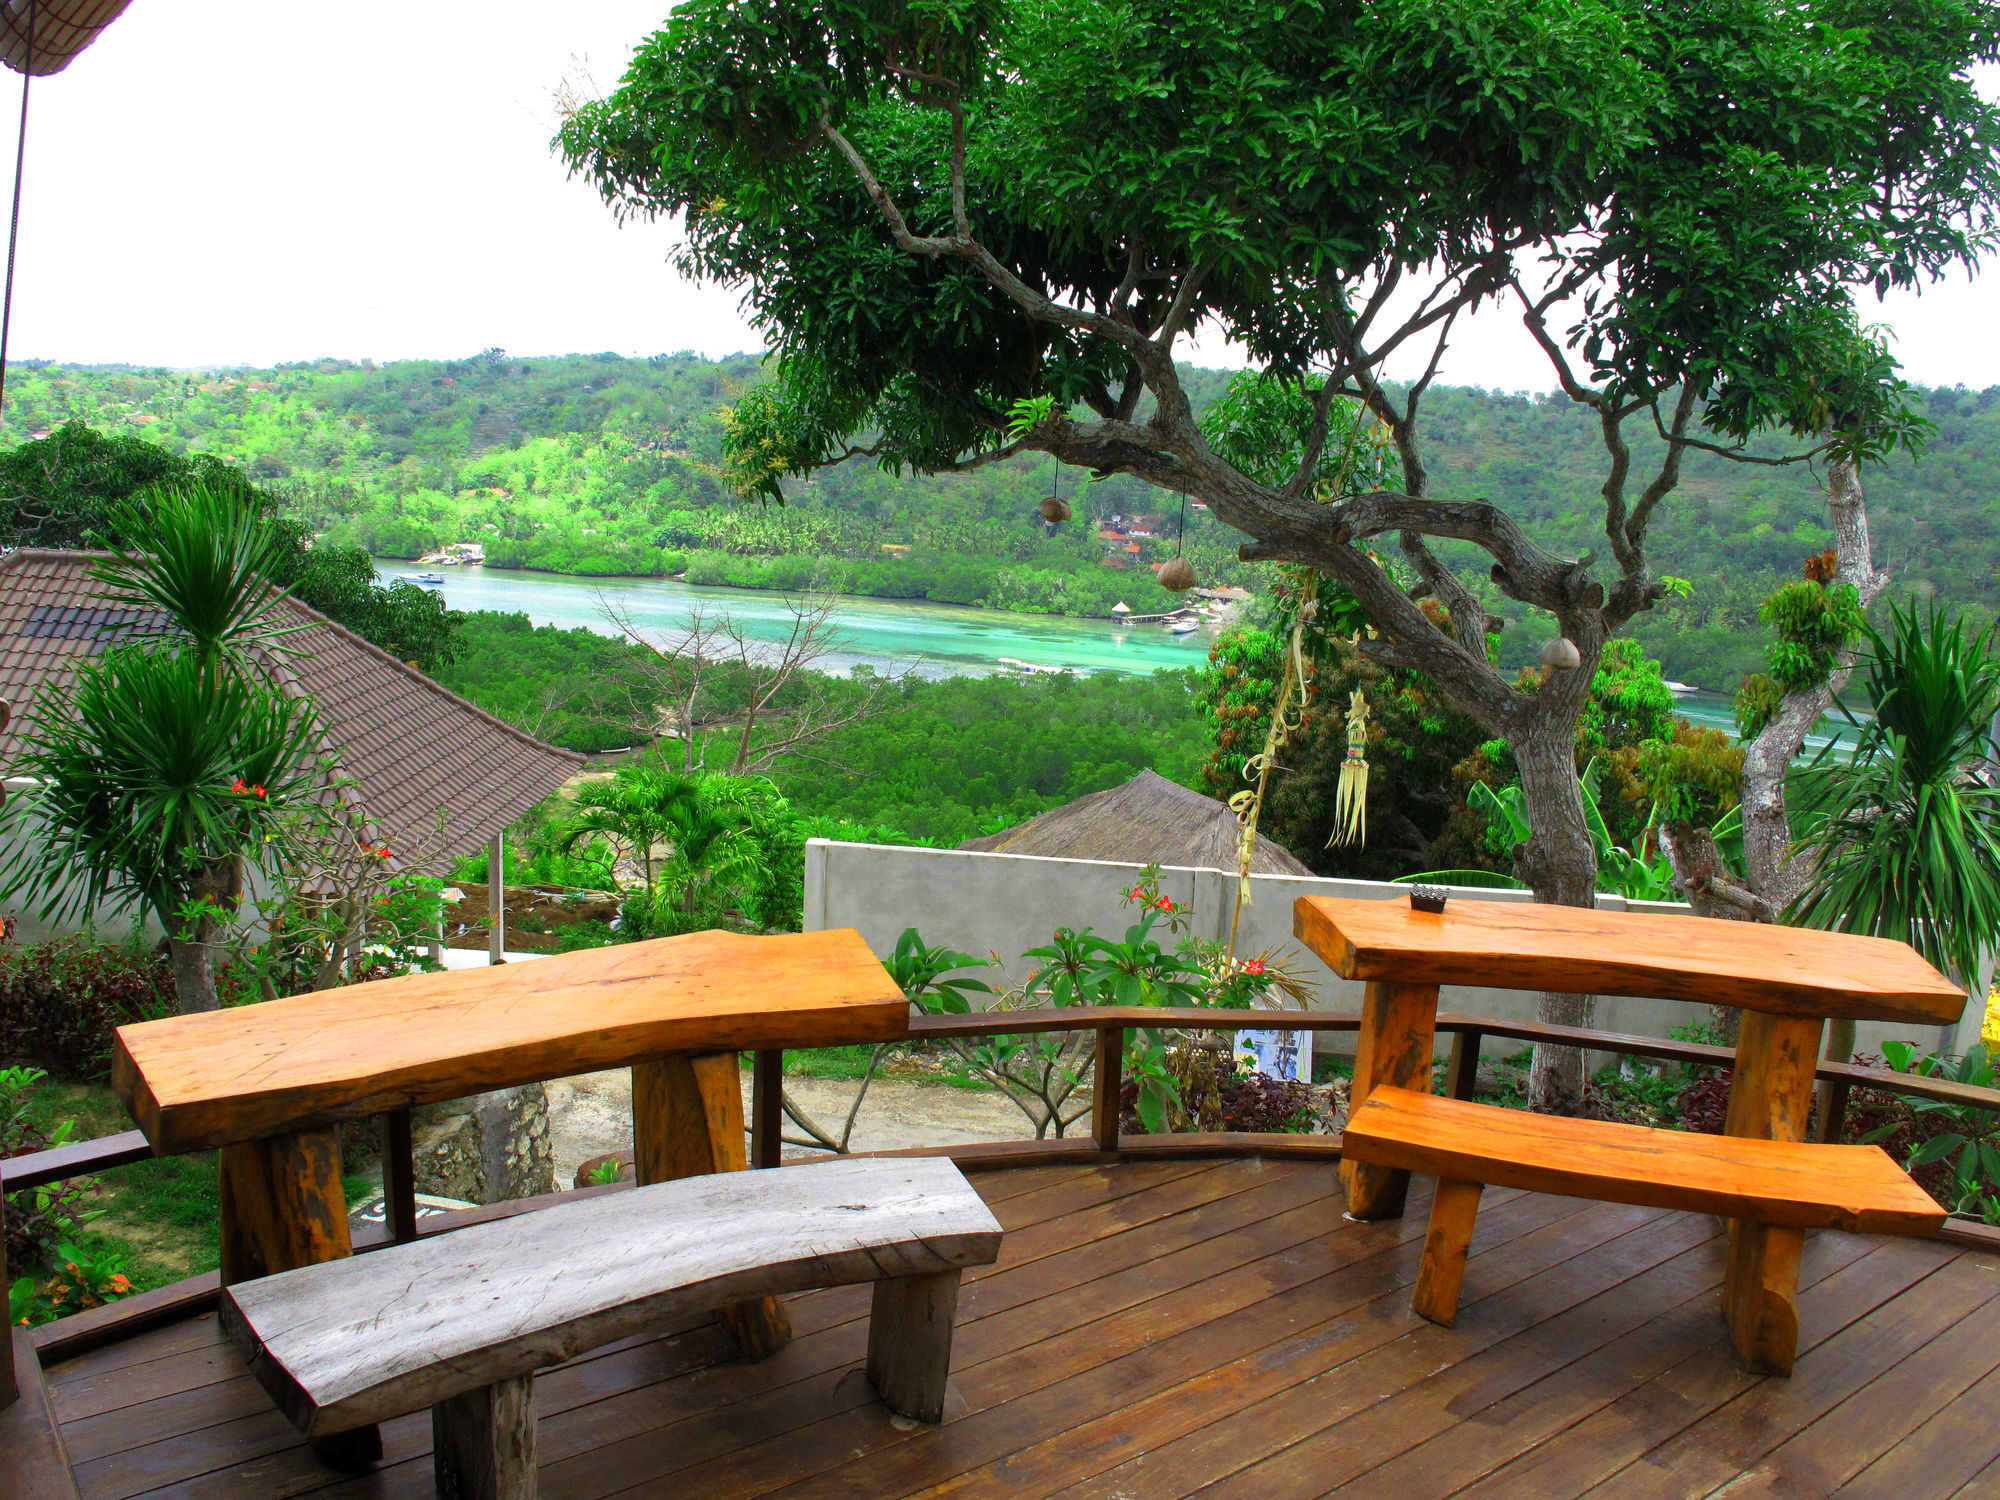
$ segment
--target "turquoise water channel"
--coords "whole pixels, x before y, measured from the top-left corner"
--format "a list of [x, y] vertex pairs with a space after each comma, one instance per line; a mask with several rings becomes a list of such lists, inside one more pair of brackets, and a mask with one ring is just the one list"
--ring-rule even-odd
[[[982, 675], [1006, 670], [999, 658], [1090, 672], [1145, 674], [1160, 668], [1204, 666], [1215, 633], [1211, 626], [1177, 638], [1159, 624], [1123, 626], [1107, 621], [1024, 614], [913, 601], [841, 596], [834, 615], [841, 648], [821, 664], [827, 670], [843, 671], [862, 663], [881, 671], [913, 669], [925, 676]], [[453, 609], [525, 612], [534, 623], [618, 633], [602, 612], [607, 600], [660, 642], [681, 638], [691, 609], [730, 615], [750, 638], [775, 642], [789, 634], [794, 623], [781, 594], [754, 590], [691, 586], [665, 579], [586, 579], [530, 571], [462, 567], [445, 569], [440, 591]], [[377, 560], [382, 577], [415, 579], [424, 567], [391, 560]]]
[[[842, 596], [834, 610], [840, 648], [820, 663], [825, 670], [844, 671], [863, 663], [879, 671], [913, 670], [927, 678], [1009, 671], [1000, 658], [1094, 673], [1145, 674], [1161, 668], [1203, 666], [1217, 627], [1208, 625], [1177, 638], [1160, 625], [1137, 625], [942, 605], [929, 602]], [[521, 570], [445, 567], [440, 591], [453, 609], [525, 612], [533, 622], [617, 634], [602, 610], [605, 602], [628, 614], [637, 626], [665, 644], [681, 638], [691, 609], [730, 615], [751, 639], [777, 642], [794, 624], [780, 593], [694, 586], [663, 579], [589, 579]], [[1704, 691], [1680, 697], [1679, 709], [1702, 727], [1735, 728], [1731, 700], [1726, 694]], [[378, 572], [385, 578], [415, 578], [425, 568], [394, 560], [377, 560]], [[1852, 739], [1852, 729], [1835, 719], [1841, 739]]]

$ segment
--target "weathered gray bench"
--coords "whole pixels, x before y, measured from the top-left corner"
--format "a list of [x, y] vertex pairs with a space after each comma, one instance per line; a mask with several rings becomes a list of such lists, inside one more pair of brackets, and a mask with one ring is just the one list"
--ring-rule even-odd
[[221, 1320], [257, 1378], [303, 1435], [317, 1438], [431, 1407], [438, 1493], [447, 1497], [520, 1500], [537, 1494], [533, 1371], [690, 1313], [804, 1289], [875, 1281], [866, 1366], [868, 1377], [891, 1410], [928, 1423], [942, 1418], [958, 1287], [963, 1268], [995, 1261], [1001, 1227], [952, 1162], [921, 1158], [835, 1161], [799, 1167], [701, 1176], [582, 1201], [232, 1286], [222, 1293]]

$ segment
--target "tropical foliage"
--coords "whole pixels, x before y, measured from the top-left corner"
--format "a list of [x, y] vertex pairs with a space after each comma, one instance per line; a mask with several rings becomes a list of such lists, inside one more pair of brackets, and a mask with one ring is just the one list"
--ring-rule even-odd
[[1938, 966], [1970, 984], [2000, 928], [2000, 789], [1989, 782], [1986, 769], [1999, 751], [1992, 728], [2000, 708], [2000, 665], [1994, 626], [1972, 632], [1961, 616], [1913, 605], [1892, 606], [1885, 627], [1863, 626], [1865, 648], [1856, 676], [1871, 717], [1858, 723], [1859, 739], [1849, 759], [1828, 751], [1797, 773], [1799, 807], [1805, 826], [1796, 857], [1813, 861], [1812, 882], [1787, 916], [1804, 925], [1879, 935], [1908, 942]]
[[147, 551], [121, 550], [95, 572], [110, 597], [163, 612], [172, 625], [163, 639], [120, 645], [79, 666], [66, 686], [44, 689], [36, 704], [35, 729], [17, 768], [42, 782], [35, 796], [12, 799], [0, 812], [14, 838], [42, 838], [44, 854], [9, 873], [0, 892], [40, 900], [44, 914], [79, 919], [101, 904], [140, 909], [167, 929], [182, 1010], [215, 1009], [215, 940], [236, 910], [248, 869], [271, 869], [299, 820], [317, 814], [322, 730], [311, 704], [278, 688], [247, 657], [252, 647], [281, 650], [284, 630], [272, 623], [268, 557], [283, 544], [240, 490], [199, 489], [153, 495], [150, 518], [124, 515], [124, 534], [147, 530]]

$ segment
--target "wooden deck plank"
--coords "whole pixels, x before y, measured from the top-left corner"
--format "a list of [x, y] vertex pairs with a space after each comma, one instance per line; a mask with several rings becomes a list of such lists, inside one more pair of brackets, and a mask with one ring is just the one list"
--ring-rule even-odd
[[[1598, 1410], [1505, 1463], [1463, 1492], [1464, 1500], [1541, 1500], [1542, 1496], [1579, 1494], [1752, 1386], [1760, 1378], [1743, 1371], [1718, 1317], [1711, 1324], [1713, 1337], [1695, 1357], [1628, 1391], [1606, 1391], [1607, 1402]], [[1813, 1349], [1840, 1328], [1916, 1282], [1929, 1269], [1881, 1253], [1881, 1242], [1854, 1236], [1827, 1233], [1808, 1240], [1802, 1273], [1800, 1353]]]
[[[962, 1328], [955, 1355], [955, 1384], [971, 1399], [971, 1371], [1000, 1359], [1016, 1362], [1016, 1379], [1031, 1385], [1045, 1383], [1066, 1369], [1093, 1364], [1107, 1351], [1140, 1345], [1160, 1330], [1163, 1302], [1174, 1304], [1165, 1321], [1202, 1319], [1204, 1279], [1229, 1274], [1243, 1283], [1230, 1294], [1236, 1306], [1327, 1270], [1323, 1236], [1337, 1223], [1338, 1183], [1325, 1167], [1285, 1167], [1278, 1170], [1294, 1187], [1293, 1205], [1305, 1211], [1280, 1228], [1281, 1249], [1246, 1265], [1247, 1229], [1201, 1240], [1187, 1249], [1118, 1273], [1128, 1289], [1113, 1289], [1101, 1278], [1079, 1283], [1076, 1274], [1091, 1269], [1074, 1251], [1046, 1260], [1047, 1287], [1027, 1318], [977, 1319]], [[827, 1376], [812, 1387], [736, 1406], [676, 1414], [688, 1431], [664, 1444], [639, 1438], [594, 1448], [587, 1460], [594, 1468], [630, 1459], [633, 1482], [671, 1468], [703, 1495], [743, 1492], [768, 1465], [780, 1484], [839, 1460], [849, 1452], [907, 1436], [889, 1424], [861, 1387], [839, 1388], [837, 1377]], [[1015, 1340], [1054, 1337], [1055, 1344], [1037, 1355], [1020, 1349]], [[1010, 1274], [1005, 1243], [996, 1276]], [[1276, 1198], [1265, 1205], [1274, 1218], [1284, 1201]], [[1090, 1329], [1081, 1341], [1070, 1335]]]
[[[1055, 1463], [1068, 1469], [1062, 1493], [1079, 1497], [1159, 1497], [1178, 1494], [1222, 1477], [1313, 1428], [1307, 1411], [1290, 1411], [1289, 1393], [1429, 1325], [1410, 1314], [1400, 1288], [1337, 1320], [1337, 1337], [1325, 1337], [1317, 1326], [1303, 1327], [1281, 1345], [1190, 1375], [1183, 1400], [1170, 1392], [1084, 1427], [1043, 1439]], [[1494, 1213], [1483, 1214], [1475, 1232], [1474, 1255], [1483, 1280], [1478, 1296], [1513, 1297], [1519, 1288], [1628, 1231], [1642, 1230], [1661, 1218], [1657, 1211], [1628, 1206], [1570, 1204], [1572, 1211], [1497, 1242], [1486, 1238]], [[1412, 1245], [1404, 1270], [1414, 1279], [1418, 1247]], [[1521, 1201], [1524, 1209], [1565, 1201], [1530, 1198]], [[1288, 1435], [1282, 1424], [1292, 1418], [1302, 1424]]]
[[[709, 1323], [639, 1336], [537, 1377], [548, 1500], [627, 1496], [887, 1500], [919, 1494], [978, 1500], [1177, 1500], [1196, 1491], [1279, 1500], [1350, 1487], [1409, 1500], [1570, 1500], [1597, 1485], [1599, 1495], [1808, 1495], [1844, 1482], [1849, 1500], [1915, 1500], [2000, 1492], [2000, 1299], [1994, 1257], [1929, 1243], [1813, 1234], [1802, 1283], [1802, 1358], [1793, 1381], [1756, 1381], [1736, 1368], [1708, 1285], [1720, 1260], [1711, 1220], [1496, 1189], [1481, 1215], [1459, 1328], [1442, 1330], [1408, 1313], [1430, 1183], [1419, 1178], [1407, 1220], [1345, 1223], [1331, 1166], [1242, 1160], [1039, 1169], [1026, 1191], [992, 1195], [999, 1218], [1018, 1217], [1020, 1254], [967, 1279], [955, 1350], [953, 1413], [941, 1428], [901, 1431], [861, 1382], [867, 1289], [809, 1293], [787, 1301], [799, 1338], [770, 1362], [747, 1364]], [[429, 1422], [422, 1413], [384, 1425], [385, 1462], [360, 1477], [325, 1469], [235, 1365], [202, 1358], [221, 1341], [210, 1315], [148, 1332], [52, 1368], [83, 1493], [98, 1500], [385, 1500], [432, 1495]]]
[[1730, 1486], [1733, 1500], [1816, 1500], [1833, 1492], [1888, 1452], [1936, 1413], [1962, 1399], [1966, 1390], [2000, 1367], [2000, 1274], [1988, 1278], [1995, 1294], [1924, 1345], [1781, 1444], [1759, 1463], [1755, 1474]]
[[1785, 1440], [1857, 1390], [1887, 1365], [1895, 1364], [1939, 1335], [1969, 1306], [1981, 1305], [1997, 1290], [1993, 1274], [1940, 1246], [1902, 1241], [1898, 1247], [1930, 1256], [1933, 1270], [1892, 1301], [1834, 1335], [1787, 1379], [1763, 1381], [1585, 1493], [1602, 1500], [1642, 1500], [1707, 1494], [1743, 1474]]
[[[1570, 1332], [1565, 1345], [1588, 1336], [1594, 1311], [1642, 1301], [1648, 1287], [1661, 1287], [1678, 1301], [1720, 1276], [1719, 1232], [1711, 1221], [1675, 1215], [1650, 1221], [1582, 1255], [1570, 1256], [1501, 1295], [1471, 1304], [1452, 1330], [1408, 1316], [1399, 1337], [1357, 1359], [1335, 1365], [1247, 1410], [1225, 1429], [1205, 1428], [1202, 1457], [1204, 1476], [1214, 1480], [1200, 1492], [1216, 1496], [1312, 1496], [1346, 1479], [1373, 1454], [1352, 1451], [1353, 1435], [1397, 1434], [1396, 1415], [1407, 1402], [1419, 1437], [1436, 1429], [1435, 1405], [1425, 1398], [1453, 1384], [1469, 1383], [1483, 1366], [1461, 1369], [1478, 1355], [1552, 1322]], [[1526, 1355], [1547, 1354], [1532, 1344]]]
[[1942, 1500], [1957, 1493], [1990, 1464], [2000, 1463], [2000, 1424], [1992, 1415], [2000, 1409], [2000, 1371], [1995, 1371], [1929, 1418], [1925, 1423], [1836, 1492], [1838, 1500]]
[[[1290, 1187], [1290, 1198], [1260, 1196], [1261, 1221], [1235, 1224], [1243, 1194], [1186, 1211], [1188, 1252], [1148, 1257], [1152, 1234], [1115, 1236], [1122, 1263], [1144, 1262], [1124, 1287], [1092, 1275], [1106, 1241], [1080, 1245], [1068, 1254], [1009, 1267], [1005, 1242], [1002, 1262], [976, 1288], [968, 1285], [954, 1356], [957, 1371], [1032, 1338], [1042, 1338], [1242, 1264], [1249, 1244], [1266, 1244], [1272, 1254], [1310, 1243], [1328, 1229], [1332, 1216], [1323, 1201], [1334, 1192], [1329, 1171], [1317, 1185], [1291, 1169], [1277, 1185]], [[594, 1455], [604, 1442], [632, 1442], [635, 1435], [680, 1420], [695, 1430], [662, 1440], [682, 1462], [693, 1462], [769, 1432], [765, 1424], [799, 1424], [832, 1410], [847, 1411], [872, 1404], [866, 1389], [833, 1390], [841, 1370], [858, 1360], [866, 1330], [857, 1322], [777, 1357], [785, 1364], [763, 1376], [763, 1367], [715, 1371], [705, 1385], [699, 1412], [688, 1412], [682, 1394], [655, 1389], [632, 1393], [552, 1432], [543, 1445], [545, 1464], [571, 1454]], [[801, 1382], [818, 1379], [816, 1387], [801, 1390]], [[1321, 1199], [1298, 1205], [1301, 1194]]]
[[[1220, 1315], [1188, 1318], [1128, 1352], [1113, 1345], [1101, 1359], [1073, 1372], [1038, 1367], [1036, 1380], [1022, 1381], [1008, 1368], [965, 1371], [965, 1388], [974, 1414], [949, 1429], [910, 1435], [893, 1454], [877, 1454], [782, 1493], [808, 1495], [948, 1494], [958, 1490], [1012, 1494], [1069, 1482], [1086, 1447], [1082, 1426], [1113, 1442], [1144, 1412], [1174, 1437], [1218, 1400], [1210, 1381], [1218, 1370], [1253, 1380], [1277, 1366], [1280, 1385], [1297, 1378], [1282, 1371], [1284, 1360], [1324, 1360], [1370, 1348], [1398, 1337], [1408, 1324], [1407, 1289], [1415, 1276], [1421, 1249], [1421, 1218], [1378, 1221], [1369, 1229], [1405, 1224], [1406, 1232], [1335, 1277], [1316, 1278], [1238, 1312], [1230, 1304], [1233, 1277], [1220, 1277], [1198, 1296], [1199, 1306]], [[1549, 1223], [1570, 1217], [1580, 1206], [1532, 1198], [1516, 1214], [1494, 1213], [1490, 1232], [1498, 1242], [1546, 1240]], [[1041, 1466], [1056, 1464], [1051, 1480]]]
[[[1354, 1423], [1337, 1430], [1374, 1462], [1332, 1493], [1392, 1492], [1402, 1500], [1458, 1495], [1518, 1454], [1533, 1451], [1583, 1418], [1707, 1348], [1728, 1348], [1728, 1336], [1710, 1284], [1705, 1284], [1694, 1295], [1549, 1372], [1536, 1373], [1534, 1346], [1563, 1320], [1547, 1323], [1482, 1355], [1475, 1363], [1496, 1364], [1504, 1376], [1500, 1388], [1451, 1389], [1451, 1382], [1469, 1371], [1464, 1365], [1444, 1378], [1449, 1425], [1391, 1457], [1389, 1451], [1412, 1436], [1406, 1424], [1388, 1438], [1358, 1432]], [[1822, 1246], [1802, 1266], [1802, 1286], [1809, 1288], [1863, 1253], [1862, 1244], [1845, 1236], [1843, 1244]], [[1652, 1276], [1641, 1281], [1641, 1294], [1649, 1297], [1656, 1288]], [[1513, 1390], [1484, 1406], [1480, 1400], [1508, 1386]], [[1625, 1304], [1616, 1310], [1621, 1321], [1633, 1308]], [[1438, 1393], [1425, 1391], [1423, 1400], [1434, 1403]], [[1407, 1416], [1410, 1403], [1402, 1402], [1397, 1414]], [[1572, 1493], [1545, 1486], [1539, 1493]]]

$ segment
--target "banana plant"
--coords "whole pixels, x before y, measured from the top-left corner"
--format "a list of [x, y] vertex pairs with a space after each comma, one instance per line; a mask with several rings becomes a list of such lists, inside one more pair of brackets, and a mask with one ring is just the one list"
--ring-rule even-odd
[[[1657, 850], [1649, 857], [1614, 844], [1600, 810], [1598, 792], [1602, 761], [1594, 758], [1581, 779], [1585, 817], [1597, 857], [1599, 887], [1633, 900], [1675, 900], [1671, 862]], [[1488, 815], [1490, 833], [1509, 850], [1527, 841], [1533, 832], [1527, 816], [1525, 793], [1517, 782], [1496, 792], [1486, 783], [1474, 783], [1468, 790], [1468, 805]], [[1510, 875], [1479, 869], [1449, 869], [1399, 876], [1396, 883], [1427, 883], [1491, 889], [1528, 889], [1525, 883]], [[1741, 816], [1734, 810], [1723, 822], [1730, 824], [1737, 862], [1741, 857]], [[1720, 823], [1715, 830], [1719, 845], [1726, 836]]]

